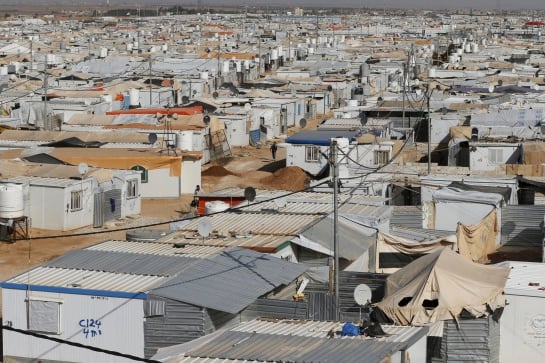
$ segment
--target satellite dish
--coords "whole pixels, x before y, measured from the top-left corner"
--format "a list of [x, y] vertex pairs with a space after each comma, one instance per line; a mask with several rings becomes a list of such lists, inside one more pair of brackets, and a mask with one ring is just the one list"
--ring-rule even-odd
[[212, 95], [215, 100], [219, 95], [218, 92], [214, 91]]
[[203, 121], [205, 125], [209, 125], [210, 121], [210, 117], [209, 115], [205, 115], [203, 118]]
[[448, 113], [448, 109], [446, 107], [442, 107], [440, 110], [442, 114], [442, 115], [446, 115]]
[[163, 116], [164, 115], [159, 112], [156, 113], [156, 118], [158, 121], [162, 121]]
[[84, 176], [88, 171], [88, 166], [87, 164], [82, 162], [78, 166], [78, 171], [81, 176]]
[[488, 89], [489, 94], [490, 93], [493, 93], [494, 91], [494, 85], [490, 85]]
[[301, 118], [303, 119], [300, 119], [299, 124], [301, 128], [305, 128], [307, 124], [307, 120], [305, 118]]
[[498, 80], [498, 86], [502, 86], [503, 84], [503, 80], [499, 79], [501, 80]]
[[208, 237], [210, 234], [212, 230], [212, 222], [210, 218], [205, 217], [200, 220], [197, 231], [200, 236], [204, 238]]
[[334, 88], [330, 85], [329, 86], [328, 84], [327, 89], [330, 93], [333, 89]]
[[252, 187], [246, 187], [244, 191], [244, 196], [246, 200], [250, 201], [250, 202], [255, 200], [256, 194], [256, 190]]
[[279, 208], [284, 208], [287, 204], [287, 200], [283, 197], [275, 199], [274, 198], [274, 202], [278, 209]]
[[148, 136], [148, 140], [149, 144], [154, 144], [157, 140], [157, 134], [153, 133], [150, 133]]
[[244, 109], [247, 111], [250, 111], [252, 107], [253, 106], [249, 103], [245, 103], [244, 105]]
[[171, 115], [172, 119], [177, 120], [178, 118], [178, 114], [176, 113], [174, 113]]
[[182, 96], [182, 104], [186, 104], [189, 103], [189, 97], [187, 96]]
[[367, 304], [367, 303], [371, 302], [372, 294], [372, 292], [369, 286], [365, 284], [359, 284], [354, 290], [354, 299], [358, 305], [362, 306]]

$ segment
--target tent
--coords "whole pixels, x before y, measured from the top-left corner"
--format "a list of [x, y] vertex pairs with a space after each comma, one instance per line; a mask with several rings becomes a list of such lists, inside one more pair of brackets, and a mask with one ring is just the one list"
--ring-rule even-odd
[[440, 320], [457, 319], [464, 310], [476, 317], [483, 316], [506, 305], [502, 293], [509, 274], [509, 269], [504, 267], [481, 265], [473, 262], [445, 247], [418, 259], [391, 275], [387, 279], [384, 299], [375, 305], [397, 324], [403, 325], [432, 323]]

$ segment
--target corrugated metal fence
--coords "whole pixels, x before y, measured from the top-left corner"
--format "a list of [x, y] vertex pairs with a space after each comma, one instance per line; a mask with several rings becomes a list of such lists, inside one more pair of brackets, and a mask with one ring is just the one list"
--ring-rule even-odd
[[539, 247], [542, 245], [543, 233], [543, 225], [545, 213], [545, 205], [510, 205], [502, 209], [501, 224], [501, 245], [516, 246]]

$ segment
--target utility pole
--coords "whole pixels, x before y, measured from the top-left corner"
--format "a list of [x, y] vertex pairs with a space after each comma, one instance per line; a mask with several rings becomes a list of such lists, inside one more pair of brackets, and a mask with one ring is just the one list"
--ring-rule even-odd
[[261, 74], [261, 38], [258, 34], [258, 78], [260, 78]]
[[30, 44], [30, 72], [32, 72], [33, 66], [33, 39], [31, 35]]
[[150, 107], [152, 104], [152, 57], [150, 54], [149, 61], [149, 101]]
[[430, 106], [430, 100], [433, 92], [433, 88], [430, 92], [429, 88], [429, 84], [426, 89], [427, 107], [427, 115], [428, 137], [427, 154], [428, 159], [427, 168], [427, 174], [430, 175], [431, 173], [431, 127]]
[[221, 74], [220, 67], [220, 58], [221, 44], [221, 40], [218, 40], [217, 59], [217, 79], [215, 83], [215, 90], [219, 89], [218, 88], [218, 84], [220, 79]]
[[333, 188], [333, 207], [334, 211], [333, 222], [333, 233], [334, 255], [334, 286], [335, 296], [334, 300], [335, 306], [335, 319], [340, 320], [339, 297], [339, 254], [338, 231], [338, 175], [337, 152], [338, 145], [336, 140], [331, 140], [330, 152], [331, 158], [331, 165]]
[[48, 131], [50, 131], [51, 130], [48, 117], [48, 110], [47, 112], [48, 106], [48, 99], [47, 95], [48, 91], [48, 79], [47, 64], [47, 60], [45, 61], [44, 70], [44, 86], [43, 84], [44, 90], [44, 110], [43, 114], [44, 122], [44, 129]]

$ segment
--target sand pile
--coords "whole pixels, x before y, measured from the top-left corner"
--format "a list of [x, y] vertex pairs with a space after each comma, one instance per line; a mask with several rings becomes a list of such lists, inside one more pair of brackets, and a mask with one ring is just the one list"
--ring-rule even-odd
[[221, 166], [215, 165], [207, 169], [207, 170], [203, 171], [201, 175], [204, 176], [217, 177], [221, 177], [229, 175], [238, 175]]
[[287, 167], [278, 170], [271, 175], [260, 180], [260, 183], [273, 189], [281, 190], [285, 190], [296, 191], [301, 190], [307, 187], [309, 183], [310, 179], [308, 175], [301, 168], [297, 167]]

